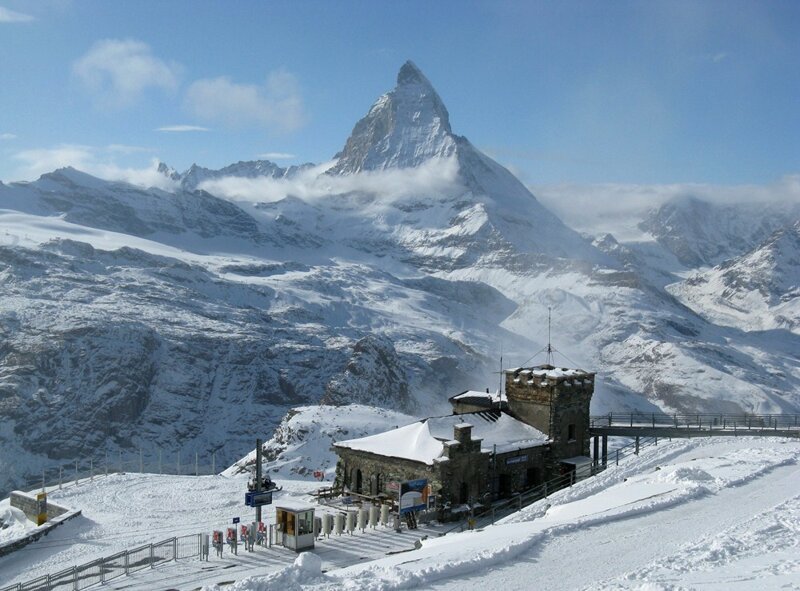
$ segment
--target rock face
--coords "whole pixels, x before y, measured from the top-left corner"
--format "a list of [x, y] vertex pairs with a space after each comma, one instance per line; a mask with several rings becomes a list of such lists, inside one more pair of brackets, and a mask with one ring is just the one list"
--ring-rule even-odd
[[408, 61], [401, 68], [397, 77], [397, 86], [374, 103], [366, 116], [357, 123], [342, 152], [337, 155], [338, 163], [330, 170], [330, 174], [348, 174], [392, 168], [409, 168], [421, 165], [431, 158], [445, 158], [453, 155], [456, 150], [456, 139], [452, 134], [447, 109], [428, 80], [412, 62]]
[[[556, 362], [598, 372], [593, 410], [772, 412], [800, 408], [799, 336], [792, 330], [766, 335], [720, 321], [672, 287], [690, 267], [650, 269], [654, 254], [608, 236], [591, 244], [551, 213], [507, 170], [453, 132], [444, 103], [416, 65], [403, 65], [395, 88], [381, 97], [357, 125], [333, 167], [323, 173], [309, 166], [282, 168], [266, 161], [240, 162], [215, 172], [195, 166], [181, 174], [164, 165], [160, 168], [173, 192], [102, 180], [66, 168], [29, 183], [0, 184], [0, 485], [0, 490], [20, 485], [63, 460], [132, 452], [145, 458], [216, 452], [217, 466], [241, 456], [258, 436], [266, 438], [289, 408], [299, 405], [362, 403], [420, 414], [447, 412], [446, 397], [469, 388], [497, 388], [501, 351], [506, 365], [523, 365], [546, 344], [548, 307], [553, 309], [553, 343], [566, 356]], [[664, 244], [687, 244], [688, 260], [713, 260], [742, 246], [732, 240], [739, 226], [707, 213], [707, 227], [674, 223], [664, 211], [651, 231]], [[791, 279], [780, 278], [795, 258], [774, 254], [774, 275], [730, 283], [738, 289], [792, 299]], [[226, 179], [256, 181], [273, 188], [270, 200], [233, 201], [197, 187], [226, 185]], [[298, 191], [275, 197], [273, 183], [291, 178]], [[791, 240], [776, 237], [774, 253], [788, 249]], [[728, 242], [722, 251], [708, 250], [720, 235]]]
[[668, 202], [650, 213], [640, 224], [640, 228], [649, 232], [668, 250], [673, 253], [685, 266], [714, 265], [752, 249], [775, 231], [785, 226], [789, 220], [800, 218], [800, 205], [759, 203], [728, 205], [716, 205], [692, 196]]
[[405, 378], [405, 371], [391, 340], [385, 337], [369, 335], [357, 341], [353, 348], [353, 355], [342, 373], [333, 377], [326, 387], [325, 394], [321, 404], [343, 405], [348, 404], [364, 404], [397, 409], [403, 412], [411, 412], [415, 406], [409, 392], [409, 385]]

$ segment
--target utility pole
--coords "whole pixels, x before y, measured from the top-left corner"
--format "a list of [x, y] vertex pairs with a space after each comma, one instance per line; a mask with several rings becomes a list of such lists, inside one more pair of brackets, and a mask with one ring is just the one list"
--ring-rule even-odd
[[[256, 493], [261, 492], [262, 482], [262, 440], [258, 437], [256, 440], [256, 452], [255, 489]], [[256, 506], [256, 523], [261, 522], [262, 514], [261, 506]]]

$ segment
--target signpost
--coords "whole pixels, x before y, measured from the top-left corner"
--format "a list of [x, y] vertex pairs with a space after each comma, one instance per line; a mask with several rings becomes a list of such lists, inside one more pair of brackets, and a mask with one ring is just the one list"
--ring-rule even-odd
[[240, 523], [240, 517], [234, 517], [232, 521], [233, 524], [237, 524]]

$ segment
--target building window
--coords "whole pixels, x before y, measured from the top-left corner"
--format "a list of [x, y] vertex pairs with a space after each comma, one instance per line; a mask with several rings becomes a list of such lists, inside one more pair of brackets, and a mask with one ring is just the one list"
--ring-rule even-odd
[[575, 441], [576, 439], [576, 426], [574, 423], [568, 425], [568, 441]]
[[356, 472], [355, 492], [358, 494], [362, 494], [363, 486], [363, 480], [362, 473], [360, 469], [359, 468]]

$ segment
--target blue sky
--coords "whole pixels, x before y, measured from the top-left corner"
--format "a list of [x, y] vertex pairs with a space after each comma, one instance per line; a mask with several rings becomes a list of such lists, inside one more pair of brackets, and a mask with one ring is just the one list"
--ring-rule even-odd
[[194, 162], [210, 167], [266, 156], [281, 164], [327, 161], [342, 147], [353, 126], [380, 94], [392, 88], [398, 68], [411, 58], [433, 83], [450, 111], [452, 127], [530, 183], [769, 183], [800, 171], [800, 2], [709, 2], [337, 2], [34, 0], [0, 0], [0, 180], [18, 180], [67, 163], [113, 176], [118, 170], [147, 168], [155, 157], [182, 171]]

